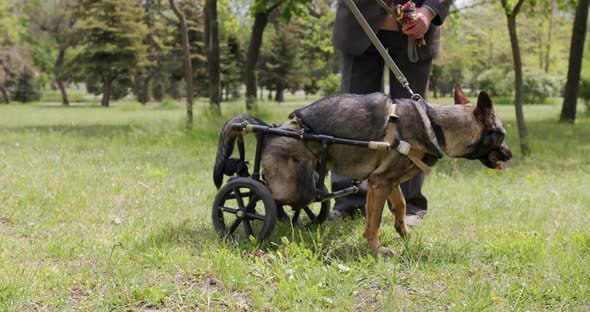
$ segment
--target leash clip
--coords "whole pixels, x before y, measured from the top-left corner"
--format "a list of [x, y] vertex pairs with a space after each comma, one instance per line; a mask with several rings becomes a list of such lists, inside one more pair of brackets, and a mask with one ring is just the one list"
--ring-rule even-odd
[[399, 141], [399, 145], [397, 147], [398, 152], [402, 153], [400, 154], [408, 155], [409, 152], [411, 148], [411, 145], [405, 141]]

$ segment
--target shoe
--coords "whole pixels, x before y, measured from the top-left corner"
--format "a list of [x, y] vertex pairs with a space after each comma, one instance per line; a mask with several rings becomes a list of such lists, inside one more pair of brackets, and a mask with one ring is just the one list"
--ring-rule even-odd
[[336, 210], [338, 209], [334, 209], [330, 211], [328, 219], [329, 221], [333, 221], [337, 219], [344, 218], [352, 218], [352, 215], [349, 213], [344, 211]]
[[413, 214], [411, 215], [406, 215], [406, 224], [410, 226], [418, 227], [422, 226], [423, 220], [422, 216]]

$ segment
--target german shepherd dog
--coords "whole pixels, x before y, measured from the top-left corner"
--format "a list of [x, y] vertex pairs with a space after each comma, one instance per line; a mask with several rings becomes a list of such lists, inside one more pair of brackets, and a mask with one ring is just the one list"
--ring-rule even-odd
[[[278, 127], [282, 129], [303, 131], [343, 138], [371, 141], [383, 141], [388, 127], [389, 110], [394, 102], [397, 106], [397, 137], [409, 143], [413, 149], [424, 151], [423, 161], [431, 167], [444, 154], [454, 157], [480, 160], [486, 167], [501, 169], [501, 163], [509, 160], [513, 156], [504, 139], [506, 132], [499, 118], [495, 115], [491, 98], [482, 91], [475, 106], [468, 101], [461, 89], [457, 88], [455, 92], [455, 105], [445, 106], [422, 102], [421, 111], [415, 101], [407, 99], [390, 100], [387, 96], [380, 93], [364, 95], [343, 94], [326, 97], [291, 113], [288, 120]], [[392, 250], [381, 246], [378, 235], [382, 212], [387, 199], [391, 200], [395, 217], [395, 228], [402, 237], [410, 233], [405, 221], [406, 203], [398, 185], [421, 172], [419, 167], [405, 155], [393, 148], [384, 155], [377, 150], [349, 145], [332, 144], [328, 152], [328, 170], [358, 180], [367, 179], [369, 184], [365, 209], [366, 217], [364, 235], [371, 249], [386, 255], [392, 254]], [[266, 135], [264, 141], [264, 148], [262, 154], [262, 173], [277, 203], [294, 207], [302, 207], [312, 202], [315, 196], [316, 167], [320, 158], [321, 147], [320, 142], [280, 136]], [[233, 174], [236, 170], [229, 162], [235, 141], [241, 134], [230, 129], [232, 123], [245, 121], [251, 124], [266, 125], [263, 121], [241, 113], [227, 121], [221, 130], [214, 172], [214, 181], [217, 187], [221, 186], [224, 172]], [[434, 143], [432, 137], [436, 137], [438, 144]], [[386, 166], [380, 165], [385, 161]], [[374, 170], [381, 166], [381, 170]]]

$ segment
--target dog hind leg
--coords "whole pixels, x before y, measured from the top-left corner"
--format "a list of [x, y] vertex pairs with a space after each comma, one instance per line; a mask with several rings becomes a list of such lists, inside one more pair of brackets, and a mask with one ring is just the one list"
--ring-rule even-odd
[[390, 193], [389, 198], [392, 203], [392, 212], [395, 216], [395, 229], [402, 237], [406, 237], [410, 232], [407, 226], [405, 221], [406, 217], [406, 202], [403, 194], [401, 190], [400, 185], [395, 185]]
[[366, 212], [364, 236], [367, 240], [371, 249], [385, 255], [389, 256], [394, 254], [393, 250], [380, 246], [380, 243], [378, 233], [381, 221], [383, 209], [387, 198], [391, 191], [392, 185], [390, 181], [378, 175], [371, 175], [368, 179], [369, 184], [365, 208]]

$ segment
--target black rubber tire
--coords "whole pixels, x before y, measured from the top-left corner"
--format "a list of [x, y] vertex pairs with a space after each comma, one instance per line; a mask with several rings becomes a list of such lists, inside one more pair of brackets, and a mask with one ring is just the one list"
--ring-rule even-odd
[[213, 224], [217, 232], [225, 239], [234, 239], [240, 241], [248, 241], [250, 235], [254, 236], [258, 242], [265, 240], [271, 233], [277, 221], [277, 211], [275, 203], [269, 190], [259, 182], [250, 178], [238, 178], [230, 181], [219, 189], [214, 201], [212, 211], [212, 216]]

